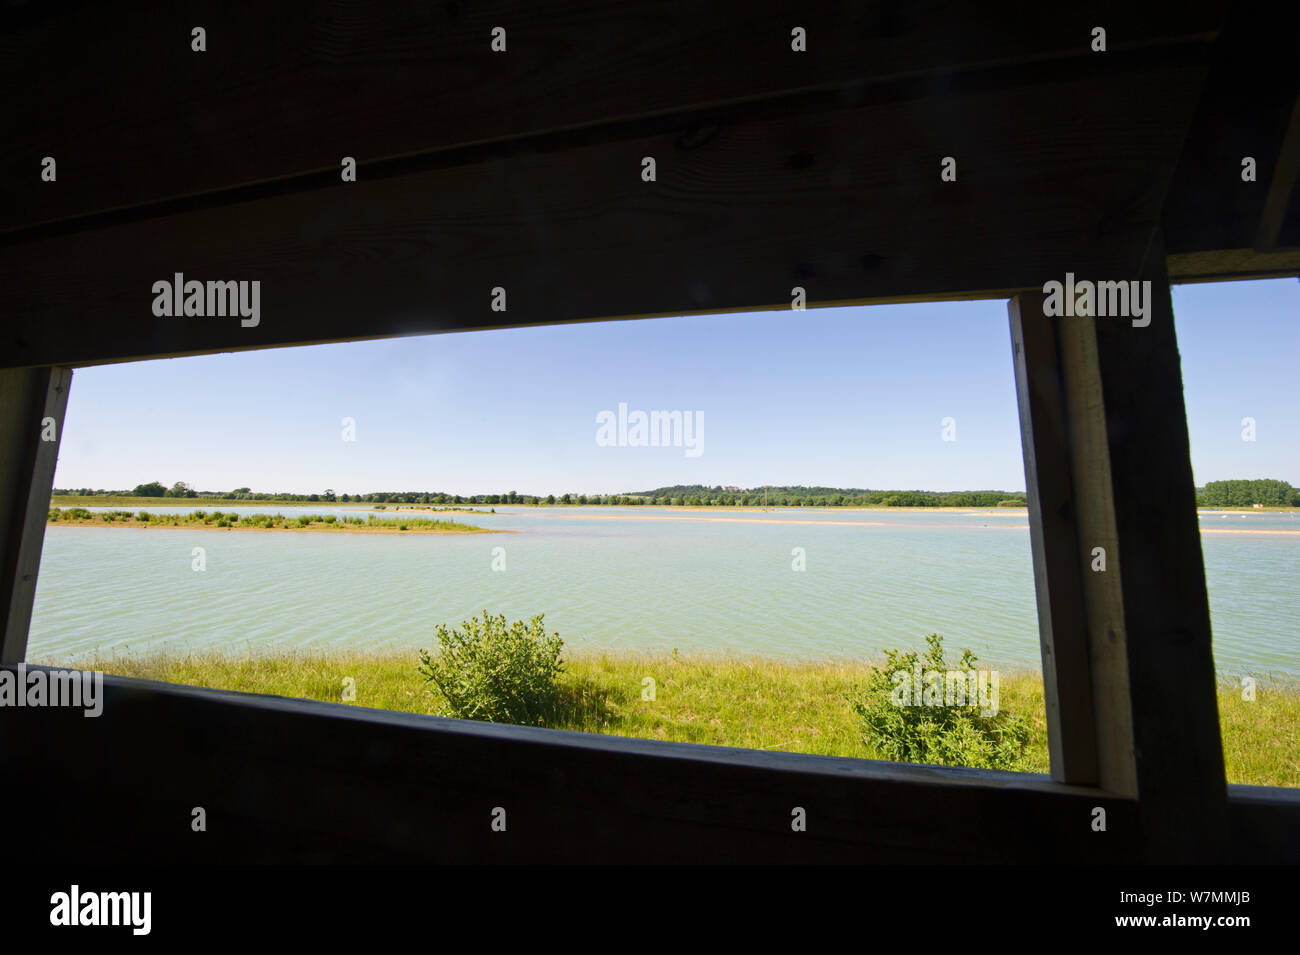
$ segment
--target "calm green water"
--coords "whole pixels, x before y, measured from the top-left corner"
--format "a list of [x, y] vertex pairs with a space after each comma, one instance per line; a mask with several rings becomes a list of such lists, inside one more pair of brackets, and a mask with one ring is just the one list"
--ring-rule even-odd
[[[456, 518], [514, 534], [417, 536], [62, 527], [47, 528], [28, 651], [28, 659], [60, 663], [111, 653], [432, 648], [434, 626], [490, 610], [513, 619], [545, 612], [546, 624], [575, 648], [740, 652], [794, 658], [879, 658], [882, 648], [923, 646], [925, 634], [939, 631], [952, 651], [968, 646], [991, 665], [1040, 666], [1027, 517], [1024, 510], [953, 512], [780, 509], [764, 512], [717, 508], [703, 512], [641, 507], [541, 509], [498, 507], [496, 512]], [[1222, 671], [1300, 675], [1300, 533], [1220, 533], [1224, 530], [1300, 531], [1300, 520], [1284, 515], [1202, 513], [1202, 539], [1213, 618], [1216, 664]], [[301, 513], [293, 508], [247, 507], [239, 513]], [[204, 547], [207, 570], [191, 568], [193, 547]], [[807, 570], [793, 571], [794, 548], [803, 548]], [[496, 547], [504, 548], [505, 570], [492, 570]], [[358, 514], [362, 511], [312, 507], [315, 513]]]

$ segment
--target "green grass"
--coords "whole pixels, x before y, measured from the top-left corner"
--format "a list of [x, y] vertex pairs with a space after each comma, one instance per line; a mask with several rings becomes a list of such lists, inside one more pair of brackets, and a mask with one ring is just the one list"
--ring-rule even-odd
[[364, 517], [304, 514], [287, 517], [281, 514], [240, 516], [232, 512], [196, 510], [187, 514], [155, 514], [145, 511], [89, 511], [82, 507], [52, 508], [47, 516], [47, 525], [65, 525], [84, 526], [109, 525], [143, 528], [194, 528], [215, 529], [343, 531], [377, 532], [470, 533], [503, 533], [495, 530], [452, 521], [412, 517], [388, 519], [371, 514]]
[[[630, 737], [847, 757], [880, 758], [862, 742], [847, 696], [865, 682], [869, 664], [792, 662], [757, 657], [648, 655], [569, 652], [560, 682], [560, 704], [552, 728]], [[344, 651], [327, 653], [290, 652], [241, 657], [215, 654], [127, 656], [79, 661], [78, 666], [115, 674], [174, 683], [341, 703], [345, 677], [355, 681], [355, 705], [420, 714], [447, 715], [444, 703], [417, 673], [418, 653]], [[1260, 684], [1255, 702], [1243, 701], [1236, 686], [1222, 683], [1219, 700], [1228, 782], [1300, 787], [1300, 685]], [[1028, 771], [1047, 773], [1049, 767], [1041, 675], [1034, 671], [1000, 671], [1000, 709], [1027, 717], [1033, 729], [1026, 765]], [[655, 679], [656, 700], [642, 700], [643, 678]]]
[[1262, 681], [1257, 685], [1254, 702], [1243, 700], [1239, 683], [1221, 681], [1219, 685], [1220, 723], [1228, 782], [1245, 784], [1300, 787], [1300, 687], [1294, 684]]

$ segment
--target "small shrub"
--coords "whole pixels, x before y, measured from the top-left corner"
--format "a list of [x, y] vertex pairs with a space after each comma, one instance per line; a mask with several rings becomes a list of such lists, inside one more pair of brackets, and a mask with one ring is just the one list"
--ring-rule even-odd
[[563, 642], [556, 633], [546, 635], [541, 614], [526, 622], [519, 620], [507, 624], [503, 615], [492, 618], [485, 610], [481, 619], [471, 618], [452, 629], [441, 623], [435, 632], [441, 648], [436, 657], [421, 649], [419, 671], [442, 694], [454, 716], [466, 719], [541, 726], [553, 712], [557, 698], [557, 675], [564, 669], [561, 657]]
[[151, 520], [151, 515], [146, 511], [141, 510], [136, 515], [136, 521], [147, 523]]
[[324, 523], [331, 524], [336, 523], [336, 517], [333, 515], [326, 515], [323, 519]]
[[880, 669], [873, 666], [864, 691], [849, 702], [860, 719], [864, 742], [888, 760], [1008, 770], [1016, 769], [1024, 759], [1031, 732], [1028, 720], [1003, 710], [986, 717], [980, 715], [979, 701], [965, 701], [966, 705], [900, 705], [895, 698], [897, 685], [891, 675], [903, 671], [911, 682], [918, 662], [923, 675], [937, 670], [942, 680], [950, 668], [968, 674], [979, 660], [970, 650], [965, 650], [955, 667], [945, 665], [941, 636], [931, 633], [927, 638], [928, 650], [921, 657], [915, 652], [886, 651], [887, 664]]
[[58, 521], [61, 513], [59, 508], [51, 508], [48, 513], [47, 518], [48, 521]]

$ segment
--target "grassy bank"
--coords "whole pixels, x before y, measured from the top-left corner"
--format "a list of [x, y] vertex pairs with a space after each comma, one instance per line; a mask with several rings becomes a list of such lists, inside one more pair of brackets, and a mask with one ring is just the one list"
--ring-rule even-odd
[[92, 512], [82, 508], [51, 508], [47, 520], [47, 526], [83, 526], [271, 531], [303, 531], [385, 533], [503, 533], [497, 530], [446, 520], [433, 520], [415, 517], [383, 518], [374, 516], [337, 518], [333, 515], [305, 514], [288, 517], [279, 514], [241, 516], [228, 512], [199, 510], [186, 514], [153, 514], [149, 512], [111, 511]]
[[[866, 681], [867, 663], [797, 663], [761, 658], [618, 654], [568, 652], [561, 682], [561, 704], [553, 728], [642, 738], [849, 757], [878, 758], [860, 739], [857, 721], [845, 699]], [[340, 703], [345, 677], [355, 680], [355, 705], [422, 714], [444, 715], [442, 700], [428, 690], [416, 671], [417, 653], [291, 653], [241, 658], [216, 655], [134, 657], [80, 661], [79, 665], [123, 676]], [[1235, 686], [1221, 685], [1219, 702], [1229, 782], [1300, 787], [1300, 686], [1260, 686], [1255, 702], [1243, 701]], [[1000, 676], [1000, 709], [1025, 716], [1033, 727], [1027, 766], [1035, 772], [1049, 771], [1042, 684], [1039, 673], [1003, 671]], [[646, 676], [655, 680], [655, 700], [641, 699]]]

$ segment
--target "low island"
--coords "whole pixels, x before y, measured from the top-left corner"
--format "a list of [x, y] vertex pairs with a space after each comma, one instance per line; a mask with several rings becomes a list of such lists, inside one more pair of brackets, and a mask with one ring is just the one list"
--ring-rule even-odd
[[164, 514], [118, 510], [93, 512], [83, 507], [55, 508], [48, 510], [47, 525], [230, 530], [343, 532], [348, 533], [466, 534], [479, 533], [512, 533], [448, 520], [436, 520], [414, 517], [383, 518], [372, 515], [361, 517], [309, 514], [293, 516], [263, 514], [241, 515], [229, 512], [197, 510], [186, 514]]

